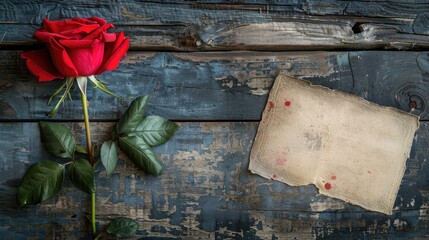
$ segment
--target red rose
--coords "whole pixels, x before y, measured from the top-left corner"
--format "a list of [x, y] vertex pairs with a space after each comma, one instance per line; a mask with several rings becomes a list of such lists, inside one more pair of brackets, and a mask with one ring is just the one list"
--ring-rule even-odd
[[123, 32], [115, 33], [107, 33], [106, 31], [114, 26], [103, 19], [95, 17], [89, 18], [76, 18], [68, 20], [51, 21], [45, 18], [41, 28], [35, 32], [34, 38], [45, 43], [47, 48], [36, 51], [22, 53], [20, 57], [26, 59], [27, 66], [31, 73], [39, 77], [39, 81], [50, 81], [57, 78], [85, 76], [97, 75], [107, 70], [112, 70], [116, 69], [122, 56], [124, 56], [129, 47], [129, 38], [125, 38]]

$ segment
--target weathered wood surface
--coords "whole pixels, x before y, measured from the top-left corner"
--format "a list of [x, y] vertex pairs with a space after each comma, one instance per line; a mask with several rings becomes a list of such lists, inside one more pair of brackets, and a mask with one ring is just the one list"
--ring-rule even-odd
[[[347, 203], [320, 195], [314, 186], [291, 187], [285, 184], [264, 179], [247, 171], [250, 147], [256, 133], [257, 123], [238, 122], [234, 123], [201, 122], [197, 123], [180, 123], [180, 130], [170, 142], [155, 149], [165, 167], [162, 175], [155, 177], [146, 175], [140, 171], [122, 155], [119, 168], [111, 177], [107, 177], [104, 170], [97, 171], [97, 207], [100, 226], [105, 228], [109, 219], [115, 216], [129, 216], [139, 221], [140, 229], [136, 237], [198, 239], [221, 239], [225, 238], [248, 239], [332, 238], [341, 239], [351, 238], [404, 239], [429, 237], [429, 217], [428, 213], [429, 193], [429, 166], [427, 162], [429, 155], [429, 122], [423, 122], [415, 137], [410, 158], [407, 163], [407, 170], [403, 178], [392, 216], [367, 211]], [[26, 168], [40, 159], [52, 159], [40, 144], [37, 123], [1, 123], [0, 128], [1, 133], [0, 172], [2, 179], [0, 183], [0, 232], [2, 239], [76, 239], [88, 233], [86, 218], [88, 203], [88, 196], [78, 191], [66, 180], [65, 185], [58, 197], [43, 204], [22, 209], [16, 209], [15, 191]], [[99, 142], [109, 136], [112, 123], [92, 123], [94, 141]], [[83, 123], [68, 123], [79, 138], [84, 143]]]
[[41, 23], [43, 18], [56, 19], [77, 17], [100, 16], [115, 24], [119, 30], [123, 30], [130, 36], [132, 49], [149, 50], [190, 51], [215, 50], [284, 50], [347, 49], [429, 49], [429, 3], [425, 1], [370, 2], [360, 1], [263, 1], [240, 1], [254, 4], [223, 4], [219, 1], [187, 1], [179, 3], [173, 2], [147, 1], [143, 2], [135, 0], [122, 2], [110, 1], [66, 1], [62, 0], [50, 1], [28, 1], [14, 0], [0, 2], [0, 47], [4, 48], [33, 45], [32, 34]]
[[[429, 120], [429, 52], [409, 52], [362, 51], [358, 52], [226, 52], [182, 53], [160, 52], [131, 52], [116, 71], [102, 74], [101, 78], [110, 84], [109, 88], [120, 95], [134, 97], [145, 94], [152, 94], [147, 113], [155, 113], [176, 120], [259, 120], [267, 99], [267, 95], [276, 76], [280, 73], [296, 76], [330, 88], [352, 93], [379, 104], [398, 108], [419, 115], [422, 120]], [[46, 115], [52, 107], [45, 104], [50, 96], [59, 85], [59, 80], [41, 84], [27, 70], [17, 51], [1, 51], [0, 56], [0, 120], [29, 120], [46, 119]], [[115, 120], [125, 108], [130, 100], [117, 100], [93, 88], [88, 95], [91, 106], [90, 118], [102, 120]], [[76, 120], [82, 119], [79, 101], [67, 101], [58, 113], [55, 119]], [[77, 94], [73, 99], [80, 99]]]
[[[137, 219], [141, 228], [135, 238], [154, 239], [314, 239], [429, 239], [429, 146], [429, 53], [421, 50], [429, 50], [429, 4], [426, 0], [404, 1], [312, 1], [304, 0], [288, 1], [254, 0], [226, 1], [214, 0], [192, 1], [167, 1], [54, 0], [50, 1], [8, 0], [0, 3], [0, 239], [76, 239], [90, 232], [85, 217], [89, 208], [89, 198], [75, 189], [67, 180], [60, 196], [43, 204], [23, 209], [16, 209], [15, 194], [20, 180], [29, 165], [43, 159], [52, 159], [40, 144], [37, 120], [47, 120], [46, 113], [51, 109], [45, 103], [60, 82], [39, 83], [29, 73], [19, 55], [19, 51], [42, 47], [31, 38], [44, 18], [54, 19], [99, 16], [114, 24], [117, 31], [125, 31], [131, 40], [131, 52], [116, 71], [103, 74], [101, 78], [110, 84], [109, 88], [121, 95], [134, 97], [152, 93], [147, 112], [179, 121], [181, 128], [172, 141], [155, 149], [166, 168], [163, 175], [156, 177], [148, 176], [137, 169], [122, 155], [118, 170], [109, 179], [101, 168], [97, 171], [98, 217], [101, 227], [105, 227], [109, 219], [118, 216], [128, 216]], [[421, 116], [421, 126], [416, 136], [392, 216], [367, 211], [341, 201], [319, 195], [315, 186], [292, 187], [251, 174], [247, 170], [249, 151], [271, 86], [278, 73], [289, 74], [330, 88], [352, 93], [379, 104], [398, 108]], [[130, 100], [118, 100], [90, 88], [89, 95], [94, 141], [98, 143], [108, 135], [113, 123], [125, 109]], [[81, 122], [81, 108], [78, 96], [74, 93], [75, 102], [67, 101], [54, 120], [67, 122], [84, 144], [84, 131]], [[419, 50], [415, 51], [362, 51], [370, 49]]]

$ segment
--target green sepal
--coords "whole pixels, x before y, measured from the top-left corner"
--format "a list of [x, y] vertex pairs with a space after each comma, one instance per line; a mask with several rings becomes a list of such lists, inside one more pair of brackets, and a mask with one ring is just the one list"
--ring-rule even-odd
[[49, 106], [51, 103], [53, 98], [57, 96], [61, 91], [62, 90], [65, 88], [66, 88], [67, 84], [67, 81], [63, 81], [63, 82], [54, 92], [49, 99], [47, 103]]
[[104, 86], [108, 84], [106, 84], [97, 79], [93, 76], [88, 76], [88, 78], [95, 86], [95, 87], [99, 89], [107, 94], [119, 99], [121, 99], [123, 98], [115, 94], [109, 90]]
[[[71, 96], [70, 91], [75, 79], [74, 77], [67, 77], [65, 80], [65, 89], [62, 96], [55, 106], [50, 112], [49, 115], [50, 117], [54, 117], [61, 104], [64, 102], [67, 96], [71, 99]], [[59, 94], [60, 91], [64, 88], [64, 84], [58, 88], [50, 98], [48, 101], [48, 106], [51, 102], [53, 97], [54, 97]]]

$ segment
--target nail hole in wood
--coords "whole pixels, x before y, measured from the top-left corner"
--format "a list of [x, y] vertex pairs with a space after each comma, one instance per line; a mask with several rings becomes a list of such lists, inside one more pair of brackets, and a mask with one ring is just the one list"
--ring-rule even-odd
[[425, 102], [424, 103], [424, 98], [419, 95], [411, 95], [409, 98], [409, 108], [411, 109], [420, 110], [424, 110], [424, 106]]
[[354, 34], [358, 34], [364, 31], [363, 30], [363, 29], [361, 25], [364, 23], [361, 22], [357, 22], [353, 25], [352, 30]]

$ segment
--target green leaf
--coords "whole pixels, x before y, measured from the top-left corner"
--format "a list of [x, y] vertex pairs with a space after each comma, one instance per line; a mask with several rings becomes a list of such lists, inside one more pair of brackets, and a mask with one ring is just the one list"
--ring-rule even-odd
[[139, 227], [138, 222], [132, 219], [123, 217], [119, 217], [114, 219], [109, 223], [109, 224], [107, 228], [107, 233], [108, 233], [115, 236], [119, 238], [127, 238], [133, 236], [138, 229]]
[[126, 111], [122, 116], [116, 125], [116, 131], [119, 135], [123, 133], [130, 132], [134, 131], [134, 130], [138, 125], [143, 118], [144, 116], [144, 110], [147, 104], [148, 98], [148, 96], [143, 96], [134, 100], [130, 105]]
[[75, 151], [82, 154], [87, 154], [87, 149], [82, 146], [78, 145], [76, 145], [76, 147]]
[[162, 167], [156, 155], [148, 144], [142, 139], [138, 137], [134, 136], [128, 137], [119, 137], [119, 146], [123, 152], [127, 154], [129, 158], [145, 172], [151, 174], [158, 175], [162, 172]]
[[108, 141], [104, 142], [101, 148], [101, 159], [102, 163], [104, 166], [108, 175], [109, 175], [113, 172], [116, 167], [118, 159], [117, 147], [115, 142], [113, 141]]
[[55, 156], [64, 158], [68, 158], [72, 159], [73, 158], [76, 145], [75, 140], [72, 133], [70, 129], [65, 126], [61, 124], [50, 122], [40, 122], [39, 124], [41, 132], [42, 140], [46, 149]]
[[32, 204], [36, 204], [49, 199], [53, 197], [60, 191], [64, 177], [64, 166], [60, 164], [56, 163], [52, 161], [42, 161], [32, 165], [26, 172], [18, 189], [17, 196], [17, 202], [18, 206], [22, 206]]
[[168, 141], [174, 134], [178, 130], [179, 126], [176, 124], [166, 119], [159, 116], [146, 116], [138, 125], [133, 132], [126, 134], [129, 136], [137, 136], [143, 139], [148, 145], [153, 146], [157, 146], [162, 144]]
[[84, 192], [90, 194], [94, 192], [95, 192], [94, 174], [94, 170], [90, 163], [85, 159], [78, 159], [67, 165], [66, 168], [67, 174], [75, 187]]

